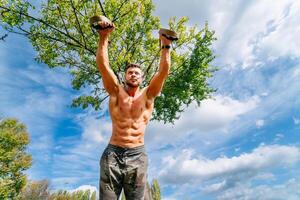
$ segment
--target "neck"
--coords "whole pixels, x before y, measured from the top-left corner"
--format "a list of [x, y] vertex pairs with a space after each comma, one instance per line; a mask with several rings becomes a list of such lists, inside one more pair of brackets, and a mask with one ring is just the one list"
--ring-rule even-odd
[[131, 96], [134, 97], [139, 91], [139, 87], [132, 87], [128, 85], [125, 86], [126, 91], [130, 97]]

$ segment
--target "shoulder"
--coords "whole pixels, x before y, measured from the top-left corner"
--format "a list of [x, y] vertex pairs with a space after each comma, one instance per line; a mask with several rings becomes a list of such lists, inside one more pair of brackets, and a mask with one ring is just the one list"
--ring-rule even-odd
[[112, 94], [109, 95], [109, 102], [112, 103], [117, 103], [118, 101], [118, 99], [122, 98], [123, 95], [124, 97], [124, 93], [126, 93], [124, 88], [123, 85], [119, 84], [115, 87], [117, 87], [116, 89], [116, 93]]
[[151, 95], [151, 92], [149, 92], [151, 88], [148, 86], [147, 86], [143, 89], [146, 89], [144, 91], [145, 95], [149, 100], [153, 100], [154, 101], [157, 96], [155, 96]]
[[123, 85], [119, 84], [118, 84], [117, 83], [115, 93], [111, 94], [110, 93], [110, 97], [116, 97], [121, 96], [119, 95], [125, 92], [124, 86], [123, 88]]
[[147, 87], [143, 88], [142, 92], [145, 99], [146, 105], [148, 105], [148, 106], [153, 104], [155, 99], [155, 97], [153, 97], [149, 96], [148, 92], [149, 86], [145, 86]]

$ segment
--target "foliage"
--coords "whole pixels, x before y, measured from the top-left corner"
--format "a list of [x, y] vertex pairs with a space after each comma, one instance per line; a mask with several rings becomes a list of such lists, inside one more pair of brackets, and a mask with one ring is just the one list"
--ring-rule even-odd
[[49, 200], [96, 200], [96, 192], [93, 192], [93, 193], [89, 190], [82, 190], [71, 192], [66, 191], [64, 190], [60, 190], [60, 191], [53, 193], [50, 195]]
[[49, 188], [49, 182], [46, 180], [43, 180], [39, 181], [29, 181], [26, 186], [22, 191], [20, 196], [20, 200], [96, 200], [96, 192], [92, 192], [89, 190], [83, 190], [71, 191], [61, 190], [54, 192], [50, 193]]
[[[39, 181], [29, 181], [23, 189], [20, 196], [20, 200], [96, 200], [96, 192], [92, 192], [89, 190], [81, 190], [70, 192], [72, 191], [61, 190], [54, 192], [50, 193], [49, 188], [49, 182], [46, 180], [43, 180]], [[157, 179], [153, 179], [152, 185], [147, 184], [146, 196], [149, 197], [144, 199], [148, 199], [157, 200], [161, 200], [161, 196], [159, 183], [158, 183]], [[126, 200], [124, 193], [122, 189], [121, 200]]]
[[[96, 14], [102, 14], [113, 20], [117, 27], [111, 36], [109, 50], [110, 64], [121, 83], [125, 66], [129, 63], [136, 63], [141, 64], [145, 72], [144, 86], [148, 84], [154, 73], [158, 70], [159, 56], [159, 46], [158, 35], [153, 33], [161, 27], [159, 18], [153, 16], [154, 6], [151, 0], [107, 0], [102, 3], [98, 0], [93, 1], [87, 0], [49, 0], [45, 2], [37, 9], [27, 0], [0, 0], [0, 25], [8, 32], [16, 33], [28, 37], [38, 54], [36, 59], [47, 64], [50, 68], [57, 67], [67, 67], [73, 76], [72, 85], [74, 89], [80, 89], [89, 86], [91, 92], [74, 99], [72, 105], [85, 108], [91, 105], [96, 109], [101, 109], [101, 105], [107, 96], [101, 81], [101, 76], [97, 69], [95, 61], [95, 53], [97, 48], [98, 34], [91, 29], [88, 22], [90, 17]], [[161, 95], [155, 100], [155, 108], [152, 119], [167, 122], [174, 122], [186, 106], [195, 101], [199, 104], [204, 99], [208, 98], [214, 89], [210, 88], [207, 82], [217, 68], [211, 66], [211, 62], [215, 57], [211, 49], [212, 43], [215, 39], [214, 32], [209, 29], [207, 23], [201, 30], [196, 26], [188, 28], [188, 17], [183, 17], [179, 19], [171, 18], [169, 22], [169, 28], [177, 32], [180, 38], [173, 46], [171, 71]]]
[[155, 200], [161, 200], [161, 198], [160, 187], [157, 179], [154, 179], [152, 183], [151, 189], [152, 199]]
[[47, 180], [43, 180], [39, 181], [29, 181], [26, 185], [26, 186], [22, 191], [20, 196], [20, 200], [43, 200], [48, 199], [49, 193], [50, 195], [49, 188], [49, 184]]
[[26, 176], [23, 172], [31, 166], [31, 156], [25, 151], [27, 146], [29, 142], [29, 137], [26, 128], [24, 124], [20, 123], [15, 119], [4, 119], [0, 121], [0, 199], [13, 199], [17, 198], [21, 190], [26, 184]]

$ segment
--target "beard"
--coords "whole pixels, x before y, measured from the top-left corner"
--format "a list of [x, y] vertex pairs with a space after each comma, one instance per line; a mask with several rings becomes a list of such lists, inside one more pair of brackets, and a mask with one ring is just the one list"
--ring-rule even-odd
[[131, 81], [126, 81], [126, 85], [132, 88], [140, 87], [139, 86], [140, 84], [138, 82], [134, 83], [129, 82]]

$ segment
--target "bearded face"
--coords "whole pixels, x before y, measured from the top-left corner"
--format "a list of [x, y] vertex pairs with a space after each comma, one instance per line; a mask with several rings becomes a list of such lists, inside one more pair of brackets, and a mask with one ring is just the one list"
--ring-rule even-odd
[[125, 76], [126, 84], [130, 87], [139, 87], [140, 83], [141, 85], [142, 79], [142, 72], [140, 68], [135, 67], [131, 67], [127, 69]]

